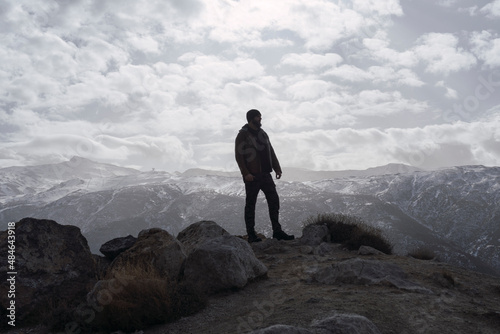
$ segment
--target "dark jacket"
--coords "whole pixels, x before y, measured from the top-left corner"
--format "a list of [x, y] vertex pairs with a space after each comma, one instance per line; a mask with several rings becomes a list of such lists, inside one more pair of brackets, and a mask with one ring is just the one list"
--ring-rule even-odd
[[250, 128], [248, 124], [247, 124], [242, 127], [237, 136], [235, 142], [235, 157], [242, 175], [245, 176], [249, 174], [271, 173], [273, 169], [277, 173], [281, 174], [282, 172], [280, 165], [268, 136], [264, 130], [260, 129], [256, 131]]

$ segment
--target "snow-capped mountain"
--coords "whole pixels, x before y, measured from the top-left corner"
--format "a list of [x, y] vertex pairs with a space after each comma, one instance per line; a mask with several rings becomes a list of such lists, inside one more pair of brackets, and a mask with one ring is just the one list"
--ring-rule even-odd
[[[381, 228], [391, 240], [397, 253], [404, 254], [420, 246], [434, 250], [443, 261], [490, 273], [500, 273], [500, 167], [466, 166], [436, 171], [423, 171], [407, 166], [393, 164], [364, 171], [318, 172], [296, 169], [285, 169], [283, 178], [276, 182], [281, 200], [281, 221], [286, 231], [300, 236], [305, 219], [317, 214], [331, 212], [348, 214], [360, 217], [367, 223]], [[81, 158], [75, 158], [61, 164], [27, 167], [13, 167], [0, 169], [0, 229], [5, 229], [8, 221], [16, 221], [28, 216], [55, 220], [60, 223], [79, 226], [87, 238], [93, 252], [97, 253], [101, 244], [115, 237], [133, 235], [146, 228], [161, 227], [175, 235], [188, 225], [200, 220], [213, 220], [234, 234], [244, 234], [243, 210], [244, 204], [244, 186], [239, 174], [192, 169], [183, 173], [145, 172], [95, 162]], [[267, 235], [271, 233], [264, 196], [260, 195], [257, 210], [257, 230]]]

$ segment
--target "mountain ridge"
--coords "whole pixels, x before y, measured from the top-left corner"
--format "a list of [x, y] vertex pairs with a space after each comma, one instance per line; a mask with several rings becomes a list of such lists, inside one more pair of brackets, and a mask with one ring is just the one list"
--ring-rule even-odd
[[[327, 179], [300, 181], [286, 180], [287, 170], [281, 180], [276, 181], [282, 204], [281, 221], [285, 229], [291, 233], [299, 234], [302, 228], [301, 224], [309, 217], [321, 213], [335, 212], [358, 216], [367, 223], [381, 229], [395, 241], [395, 249], [402, 254], [426, 246], [448, 262], [484, 272], [498, 274], [500, 270], [500, 210], [494, 206], [500, 201], [500, 167], [462, 166], [437, 171], [405, 170], [400, 166], [390, 165], [353, 175]], [[216, 172], [216, 175], [206, 175], [205, 170], [197, 169], [175, 174], [159, 171], [141, 172], [131, 169], [76, 159], [61, 166], [76, 169], [58, 177], [47, 177], [47, 173], [54, 173], [54, 165], [45, 165], [39, 177], [30, 169], [21, 168], [17, 179], [11, 170], [0, 169], [0, 229], [5, 229], [8, 221], [16, 221], [28, 216], [52, 219], [64, 224], [79, 226], [89, 241], [92, 251], [96, 253], [101, 244], [112, 238], [137, 233], [144, 228], [161, 227], [175, 235], [187, 226], [199, 220], [216, 220], [232, 234], [244, 234], [243, 212], [244, 202], [244, 186], [238, 173]], [[264, 199], [259, 197], [256, 228], [265, 235], [271, 235]], [[27, 174], [31, 175], [27, 183], [23, 176]]]
[[[362, 170], [347, 170], [329, 171], [323, 170], [317, 171], [303, 168], [291, 167], [283, 167], [283, 179], [289, 181], [297, 181], [301, 182], [306, 181], [312, 181], [333, 178], [339, 178], [359, 176], [368, 176], [416, 172], [425, 170], [413, 166], [402, 164], [390, 163], [390, 164], [369, 168]], [[237, 171], [228, 171], [228, 172], [213, 170], [198, 168], [193, 168], [177, 174], [184, 176], [195, 176], [210, 175], [232, 177], [241, 177], [240, 173]]]

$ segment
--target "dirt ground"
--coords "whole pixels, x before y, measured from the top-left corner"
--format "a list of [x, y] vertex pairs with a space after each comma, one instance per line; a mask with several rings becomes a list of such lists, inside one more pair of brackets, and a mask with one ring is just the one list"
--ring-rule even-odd
[[[269, 269], [267, 278], [249, 283], [244, 289], [219, 294], [211, 297], [209, 306], [199, 313], [172, 323], [144, 330], [145, 334], [247, 333], [258, 328], [263, 328], [276, 324], [282, 324], [308, 328], [312, 321], [323, 319], [337, 312], [362, 315], [371, 320], [383, 334], [444, 333], [467, 333], [500, 334], [500, 279], [437, 262], [390, 255], [376, 255], [362, 256], [352, 251], [342, 250], [337, 244], [319, 249], [301, 245], [298, 240], [285, 241], [266, 240], [262, 243], [253, 244], [255, 254]], [[410, 280], [432, 291], [428, 294], [404, 291], [389, 285], [330, 285], [314, 282], [310, 274], [318, 269], [334, 263], [361, 256], [368, 259], [388, 262], [398, 265], [407, 273]]]

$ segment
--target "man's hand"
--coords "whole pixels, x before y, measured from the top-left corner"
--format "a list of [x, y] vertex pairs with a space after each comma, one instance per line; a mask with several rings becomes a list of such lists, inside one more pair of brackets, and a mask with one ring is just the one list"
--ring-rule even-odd
[[280, 179], [282, 175], [282, 173], [276, 173], [276, 179]]
[[244, 177], [245, 181], [250, 182], [254, 181], [254, 175], [250, 174], [248, 174]]

